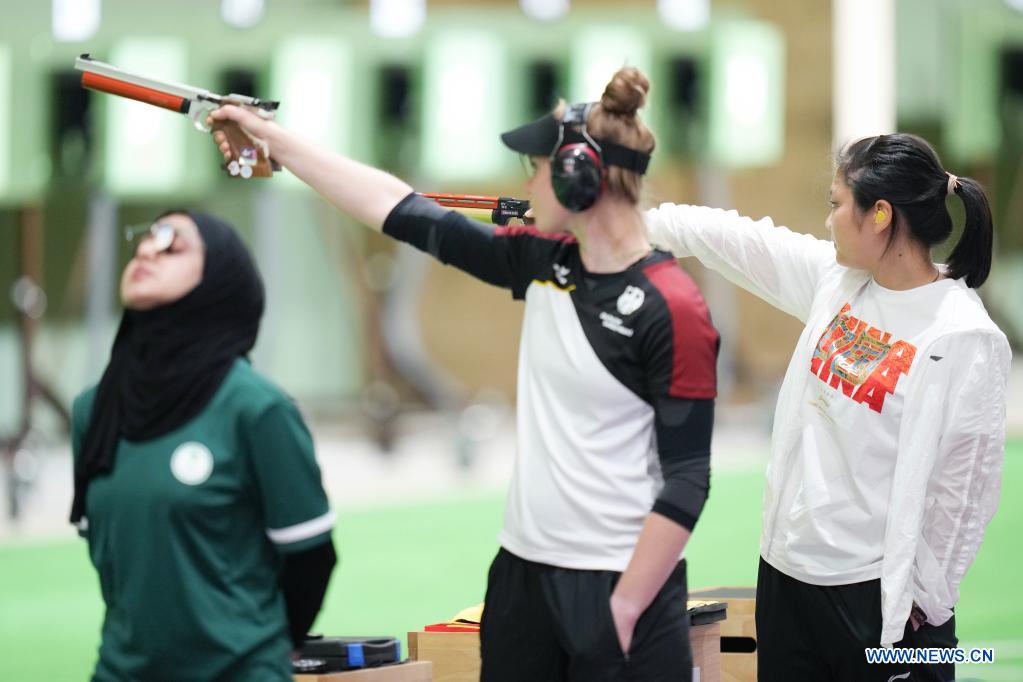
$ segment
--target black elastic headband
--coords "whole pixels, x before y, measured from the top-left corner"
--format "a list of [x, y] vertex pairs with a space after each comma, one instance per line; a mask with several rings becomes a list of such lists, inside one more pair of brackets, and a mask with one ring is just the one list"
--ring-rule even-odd
[[617, 166], [641, 175], [646, 173], [651, 158], [649, 154], [608, 141], [597, 140], [601, 146], [601, 156], [603, 164]]

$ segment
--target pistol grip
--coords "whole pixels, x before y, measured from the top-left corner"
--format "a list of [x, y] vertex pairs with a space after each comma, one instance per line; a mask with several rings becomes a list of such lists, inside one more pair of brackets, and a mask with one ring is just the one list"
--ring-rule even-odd
[[212, 126], [212, 132], [223, 131], [230, 147], [231, 159], [224, 167], [231, 176], [246, 179], [252, 177], [271, 177], [274, 170], [264, 151], [264, 146], [247, 134], [235, 121], [215, 121]]

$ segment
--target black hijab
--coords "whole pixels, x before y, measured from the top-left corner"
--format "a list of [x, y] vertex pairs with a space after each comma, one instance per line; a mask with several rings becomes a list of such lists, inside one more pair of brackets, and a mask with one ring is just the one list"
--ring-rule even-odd
[[159, 217], [177, 213], [188, 215], [197, 226], [206, 248], [202, 279], [196, 287], [177, 301], [146, 311], [125, 310], [112, 349], [110, 359], [99, 384], [75, 473], [71, 522], [77, 525], [85, 514], [86, 490], [91, 479], [112, 471], [118, 440], [145, 441], [173, 431], [200, 413], [215, 394], [237, 358], [246, 356], [255, 343], [264, 306], [264, 285], [249, 251], [231, 225], [208, 214], [170, 210]]

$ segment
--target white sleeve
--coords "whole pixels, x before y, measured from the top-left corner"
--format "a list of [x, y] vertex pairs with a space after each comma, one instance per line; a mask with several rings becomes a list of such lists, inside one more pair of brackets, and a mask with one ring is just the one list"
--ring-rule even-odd
[[784, 227], [776, 227], [770, 217], [755, 221], [730, 210], [666, 203], [646, 212], [645, 217], [649, 239], [653, 245], [670, 251], [678, 257], [695, 257], [706, 267], [719, 272], [730, 281], [805, 322], [824, 273], [836, 264], [834, 244], [806, 234], [795, 233]]
[[1005, 439], [1006, 391], [1011, 355], [1007, 341], [1000, 334], [984, 333], [957, 338], [942, 362], [951, 362], [954, 378], [945, 389], [948, 400], [942, 419], [936, 460], [927, 484], [921, 533], [914, 564], [914, 599], [927, 616], [928, 622], [940, 624], [948, 620], [959, 597], [960, 582], [977, 555], [987, 525], [996, 512], [1000, 491]]

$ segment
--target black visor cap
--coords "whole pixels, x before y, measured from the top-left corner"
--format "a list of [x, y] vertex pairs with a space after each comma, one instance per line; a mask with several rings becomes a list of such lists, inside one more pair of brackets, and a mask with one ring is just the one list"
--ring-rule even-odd
[[530, 156], [551, 156], [558, 141], [560, 124], [551, 113], [547, 115], [502, 134], [500, 139], [510, 149], [518, 153]]

